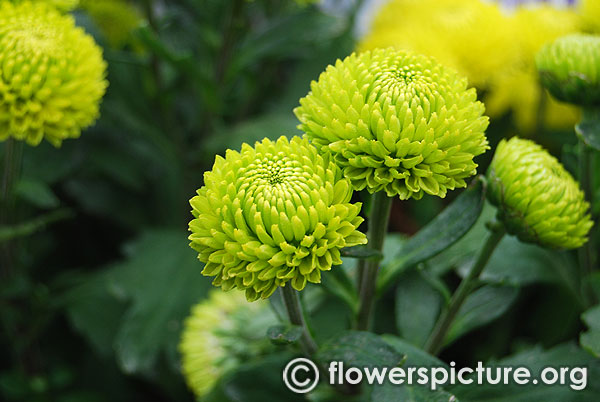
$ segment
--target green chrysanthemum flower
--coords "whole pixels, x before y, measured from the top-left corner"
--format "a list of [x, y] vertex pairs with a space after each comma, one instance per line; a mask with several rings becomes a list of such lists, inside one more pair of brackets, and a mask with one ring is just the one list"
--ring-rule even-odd
[[222, 376], [248, 359], [266, 353], [270, 348], [270, 343], [264, 335], [266, 328], [277, 323], [277, 319], [264, 301], [257, 303], [247, 303], [242, 292], [233, 291], [229, 292], [212, 291], [207, 299], [194, 306], [190, 316], [185, 320], [179, 347], [182, 359], [182, 368], [187, 384], [197, 397], [201, 397], [207, 394]]
[[62, 15], [55, 9], [42, 3], [25, 2], [15, 5], [5, 1], [0, 2], [0, 140], [5, 140], [9, 137], [25, 141], [31, 145], [38, 145], [44, 138], [58, 147], [64, 139], [79, 137], [81, 130], [96, 121], [99, 111], [99, 104], [107, 85], [105, 78], [106, 66], [100, 49], [89, 35], [76, 26], [72, 17]]
[[245, 289], [247, 300], [254, 301], [260, 297], [267, 298], [280, 286], [285, 286], [289, 281], [294, 289], [302, 290], [307, 282], [320, 283], [322, 271], [330, 270], [332, 266], [341, 264], [340, 248], [366, 243], [366, 236], [357, 230], [363, 219], [359, 215], [361, 203], [349, 204], [352, 193], [351, 185], [328, 155], [322, 156], [307, 140], [295, 137], [290, 141], [282, 137], [275, 142], [265, 139], [253, 148], [245, 143], [240, 152], [228, 150], [225, 159], [217, 155], [213, 170], [204, 174], [204, 185], [190, 202], [195, 219], [190, 222], [191, 247], [199, 252], [199, 259], [207, 264], [202, 274], [215, 277], [213, 284], [227, 290], [234, 288]]
[[507, 141], [503, 139], [498, 146], [488, 172], [489, 185], [488, 192], [490, 201], [499, 208], [498, 214], [500, 219], [505, 225], [508, 232], [518, 236], [522, 241], [536, 243], [546, 247], [570, 249], [581, 247], [587, 240], [587, 235], [593, 225], [588, 213], [589, 203], [585, 201], [584, 193], [580, 189], [578, 184], [559, 162], [539, 145], [531, 141], [515, 137]]
[[580, 34], [574, 34], [559, 38], [553, 42], [545, 45], [536, 56], [536, 63], [543, 84], [553, 96], [562, 101], [582, 105], [600, 105], [600, 36]]
[[307, 133], [312, 142], [334, 155], [335, 160], [357, 190], [367, 188], [370, 193], [385, 190], [388, 196], [398, 196], [402, 199], [421, 198], [424, 193], [444, 197], [449, 189], [466, 186], [465, 179], [475, 174], [477, 165], [472, 159], [489, 148], [484, 132], [489, 121], [484, 115], [484, 105], [476, 100], [476, 89], [467, 89], [467, 80], [429, 57], [391, 49], [377, 49], [371, 52], [354, 54], [326, 69], [317, 82], [311, 82], [311, 92], [300, 101], [301, 105], [294, 112], [302, 124], [298, 127]]

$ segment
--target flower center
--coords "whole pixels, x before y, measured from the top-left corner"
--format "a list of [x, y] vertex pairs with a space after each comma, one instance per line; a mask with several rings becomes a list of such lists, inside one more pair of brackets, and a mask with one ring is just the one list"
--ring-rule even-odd
[[376, 81], [376, 87], [380, 95], [391, 98], [391, 102], [395, 103], [400, 97], [409, 98], [425, 96], [432, 96], [437, 87], [436, 83], [432, 81], [430, 77], [423, 73], [418, 65], [410, 64], [405, 65], [394, 63], [383, 68]]

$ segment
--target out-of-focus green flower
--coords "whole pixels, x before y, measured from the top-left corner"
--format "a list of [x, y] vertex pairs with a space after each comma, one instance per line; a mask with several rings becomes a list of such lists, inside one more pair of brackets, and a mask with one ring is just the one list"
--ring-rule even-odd
[[242, 292], [234, 291], [226, 292], [212, 291], [207, 299], [194, 306], [190, 316], [185, 320], [179, 347], [182, 359], [182, 368], [187, 384], [197, 397], [201, 397], [208, 393], [219, 379], [230, 370], [249, 359], [264, 353], [270, 348], [270, 343], [265, 336], [266, 328], [277, 323], [277, 319], [264, 301], [257, 303], [247, 303]]
[[[33, 0], [33, 2], [44, 3], [53, 7], [60, 11], [64, 12], [68, 12], [73, 10], [79, 5], [79, 0]], [[11, 2], [16, 4], [26, 2], [30, 0], [10, 0]]]
[[596, 105], [600, 104], [600, 37], [591, 35], [574, 34], [560, 38], [553, 42], [545, 45], [537, 55], [536, 60], [542, 83], [558, 99], [562, 101], [585, 106]]
[[482, 0], [390, 0], [379, 12], [373, 23], [371, 31], [358, 45], [359, 51], [390, 46], [401, 49], [408, 49], [437, 58], [440, 62], [456, 69], [467, 77], [471, 84], [484, 91], [484, 100], [487, 112], [493, 119], [511, 112], [515, 122], [521, 131], [531, 133], [536, 127], [538, 110], [542, 107], [545, 123], [550, 128], [571, 128], [579, 118], [576, 108], [556, 102], [546, 95], [539, 84], [534, 59], [536, 53], [544, 43], [581, 29], [582, 22], [581, 17], [574, 8], [556, 8], [547, 4], [517, 7], [511, 12], [501, 9], [498, 4]]
[[363, 220], [359, 215], [361, 203], [351, 204], [352, 187], [328, 155], [320, 155], [307, 139], [281, 137], [275, 142], [265, 139], [254, 147], [244, 144], [240, 152], [228, 150], [225, 157], [217, 156], [212, 170], [204, 174], [204, 185], [190, 201], [195, 219], [189, 223], [191, 247], [199, 252], [199, 259], [206, 263], [202, 275], [215, 277], [213, 284], [226, 290], [237, 288], [245, 290], [248, 301], [269, 297], [280, 286], [290, 285], [297, 290], [302, 290], [307, 282], [320, 283], [322, 271], [330, 270], [332, 266], [341, 264], [340, 248], [367, 243], [365, 235], [356, 230]]
[[0, 4], [0, 118], [0, 140], [5, 140], [9, 137], [25, 141], [31, 145], [38, 145], [44, 138], [57, 147], [65, 138], [78, 138], [82, 130], [94, 122], [99, 113], [99, 104], [107, 86], [105, 79], [106, 65], [102, 58], [102, 53], [91, 37], [75, 24], [71, 16], [61, 14], [53, 8], [42, 3], [23, 2], [17, 5], [2, 0]]
[[81, 0], [81, 8], [87, 12], [101, 31], [108, 42], [113, 47], [121, 47], [129, 43], [132, 39], [132, 32], [140, 25], [143, 20], [138, 10], [125, 0]]
[[578, 184], [559, 162], [539, 145], [529, 140], [514, 137], [507, 141], [501, 140], [488, 171], [489, 188], [488, 193], [490, 201], [498, 207], [499, 219], [505, 224], [508, 232], [518, 236], [522, 241], [536, 243], [546, 247], [570, 249], [581, 247], [587, 240], [588, 233], [593, 225], [588, 212], [590, 204], [585, 201], [585, 197]]
[[311, 83], [311, 92], [300, 100], [301, 106], [294, 110], [302, 124], [298, 127], [307, 133], [310, 139], [324, 151], [331, 152], [344, 173], [358, 191], [366, 188], [370, 192], [385, 191], [389, 197], [398, 196], [402, 199], [421, 198], [424, 193], [444, 197], [448, 190], [466, 186], [465, 179], [475, 174], [477, 165], [472, 159], [489, 148], [484, 133], [488, 123], [483, 104], [478, 102], [475, 89], [467, 89], [467, 79], [429, 57], [389, 48], [354, 54], [327, 67], [318, 80]]

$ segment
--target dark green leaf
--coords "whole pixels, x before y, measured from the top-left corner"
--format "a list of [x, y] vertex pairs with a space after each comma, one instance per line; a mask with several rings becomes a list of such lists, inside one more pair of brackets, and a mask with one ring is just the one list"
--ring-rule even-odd
[[61, 203], [53, 192], [49, 185], [40, 180], [23, 178], [17, 182], [15, 189], [17, 196], [22, 199], [39, 208], [48, 209], [56, 208]]
[[341, 255], [345, 257], [372, 260], [380, 260], [383, 258], [383, 254], [380, 251], [372, 249], [367, 246], [361, 245], [362, 246], [347, 247], [341, 249]]
[[447, 344], [451, 342], [468, 332], [491, 322], [499, 317], [507, 311], [517, 298], [519, 292], [517, 288], [510, 287], [484, 286], [471, 294], [466, 300], [464, 304], [459, 311], [446, 339]]
[[392, 335], [383, 335], [380, 337], [398, 353], [403, 356], [403, 367], [415, 367], [419, 366], [426, 367], [448, 367], [448, 365], [438, 358], [427, 353], [427, 352], [400, 338]]
[[415, 265], [432, 257], [446, 249], [463, 237], [475, 223], [481, 212], [484, 204], [485, 185], [483, 179], [477, 178], [458, 198], [433, 220], [416, 234], [405, 242], [397, 253], [397, 259], [388, 265], [383, 267], [378, 279], [378, 289], [382, 291], [392, 284], [405, 269]]
[[267, 336], [271, 341], [273, 343], [277, 345], [283, 345], [295, 343], [297, 341], [301, 338], [303, 331], [302, 327], [296, 326], [275, 325], [268, 328], [267, 332]]
[[399, 281], [396, 291], [396, 324], [400, 333], [403, 338], [416, 345], [421, 346], [424, 344], [434, 325], [443, 302], [443, 298], [438, 291], [433, 288], [423, 277], [421, 272], [417, 270], [413, 270], [405, 273]]
[[322, 287], [329, 293], [337, 297], [348, 305], [352, 312], [357, 312], [359, 302], [356, 287], [346, 271], [346, 261], [341, 266], [332, 268], [332, 270], [322, 277]]
[[68, 291], [64, 296], [64, 304], [68, 319], [76, 330], [87, 339], [100, 356], [111, 357], [115, 338], [121, 324], [122, 318], [127, 306], [122, 294], [116, 292], [112, 285], [112, 273], [110, 269], [81, 278], [81, 283]]
[[251, 402], [274, 401], [284, 401], [297, 402], [306, 401], [303, 395], [296, 394], [287, 389], [282, 380], [282, 373], [287, 363], [292, 360], [295, 356], [287, 353], [279, 353], [279, 354], [267, 357], [262, 360], [255, 362], [249, 362], [237, 368], [223, 377], [210, 394], [206, 396], [203, 400], [207, 402]]
[[582, 319], [588, 327], [590, 329], [580, 335], [580, 343], [583, 348], [596, 357], [600, 358], [600, 305], [593, 307], [582, 314]]
[[349, 331], [342, 334], [338, 337], [325, 345], [320, 349], [317, 356], [320, 361], [327, 364], [332, 361], [342, 361], [356, 367], [372, 367], [379, 366], [396, 367], [402, 362], [403, 356], [397, 352], [377, 335], [367, 332]]
[[523, 366], [531, 370], [532, 378], [539, 378], [542, 368], [550, 366], [555, 368], [562, 367], [586, 367], [587, 371], [586, 387], [582, 390], [572, 390], [569, 385], [571, 379], [568, 373], [565, 379], [567, 384], [561, 385], [531, 384], [519, 385], [511, 381], [507, 384], [492, 385], [488, 384], [480, 385], [459, 385], [447, 387], [448, 391], [454, 393], [462, 402], [521, 402], [544, 401], [596, 402], [600, 393], [600, 383], [595, 379], [600, 378], [600, 360], [594, 358], [578, 347], [573, 343], [566, 343], [545, 351], [539, 346], [502, 359], [496, 362], [485, 363], [485, 367], [493, 368], [498, 367], [516, 367]]
[[[173, 365], [176, 359], [176, 351], [182, 320], [189, 314], [191, 306], [205, 294], [210, 282], [200, 275], [202, 267], [194, 251], [189, 248], [186, 233], [177, 231], [149, 231], [127, 247], [128, 258], [125, 262], [114, 265], [73, 290], [67, 310], [75, 327], [90, 339], [101, 353], [111, 349], [116, 350], [118, 363], [125, 372], [132, 373], [147, 372], [153, 367], [162, 351]], [[122, 305], [126, 300], [128, 308], [124, 310]], [[98, 319], [100, 312], [105, 316]]]

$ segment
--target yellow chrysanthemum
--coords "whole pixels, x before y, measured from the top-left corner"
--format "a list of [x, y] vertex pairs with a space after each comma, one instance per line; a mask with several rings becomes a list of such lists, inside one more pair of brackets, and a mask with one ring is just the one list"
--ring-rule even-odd
[[[73, 10], [79, 5], [79, 0], [32, 0], [33, 2], [44, 3], [53, 7], [60, 11], [64, 12], [68, 12]], [[30, 0], [10, 0], [11, 2], [16, 4], [25, 2]]]
[[600, 33], [600, 0], [580, 0], [579, 12], [584, 22], [584, 29], [589, 32]]
[[307, 139], [281, 137], [275, 142], [265, 139], [254, 147], [244, 144], [240, 152], [228, 150], [225, 157], [217, 156], [212, 170], [204, 174], [204, 185], [190, 202], [194, 218], [189, 224], [191, 245], [199, 254], [199, 259], [206, 263], [202, 275], [215, 277], [213, 284], [226, 290], [236, 288], [245, 290], [248, 301], [269, 297], [278, 287], [290, 286], [301, 291], [308, 282], [321, 283], [321, 273], [341, 264], [340, 249], [367, 243], [366, 236], [357, 230], [363, 219], [359, 215], [361, 203], [351, 204], [352, 189], [349, 181], [342, 177], [341, 170], [330, 159], [328, 155], [320, 155]]
[[473, 85], [483, 90], [487, 112], [493, 119], [512, 111], [517, 126], [524, 132], [532, 132], [536, 125], [540, 102], [546, 124], [553, 128], [571, 127], [578, 119], [577, 111], [570, 106], [553, 101], [545, 93], [538, 83], [534, 59], [536, 53], [543, 44], [565, 34], [578, 31], [581, 27], [581, 18], [574, 9], [568, 8], [557, 9], [549, 5], [537, 5], [533, 7], [518, 7], [513, 11], [502, 10], [498, 4], [479, 0], [392, 0], [380, 10], [371, 31], [359, 44], [360, 50], [391, 46], [410, 49], [420, 53], [433, 56], [467, 76]]
[[336, 162], [357, 190], [367, 189], [371, 193], [385, 191], [389, 197], [397, 196], [401, 199], [421, 198], [425, 193], [442, 197], [450, 190], [466, 186], [465, 180], [476, 173], [475, 157], [485, 152], [489, 147], [484, 133], [488, 124], [488, 118], [483, 116], [484, 106], [478, 101], [474, 88], [467, 89], [467, 79], [429, 57], [389, 48], [354, 54], [327, 67], [318, 80], [311, 83], [311, 90], [294, 111], [301, 123], [299, 128], [307, 133], [312, 142], [324, 151], [333, 153]]
[[269, 308], [267, 302], [250, 303], [246, 301], [243, 293], [236, 291], [225, 292], [219, 291], [212, 291], [207, 299], [194, 306], [189, 317], [185, 320], [180, 342], [179, 349], [182, 359], [182, 370], [187, 384], [197, 397], [201, 397], [208, 393], [223, 375], [247, 359], [261, 354], [269, 347], [269, 343], [266, 339], [266, 329], [277, 322], [276, 318]]
[[41, 3], [24, 2], [17, 5], [2, 0], [0, 4], [0, 97], [0, 140], [5, 140], [9, 137], [25, 141], [31, 145], [38, 145], [44, 138], [57, 147], [65, 138], [78, 138], [82, 130], [94, 122], [99, 113], [99, 104], [107, 85], [105, 78], [106, 64], [102, 58], [102, 53], [91, 37], [75, 24], [71, 16], [61, 14], [53, 8]]
[[505, 225], [509, 233], [516, 235], [523, 241], [536, 243], [547, 247], [568, 249], [581, 247], [587, 240], [587, 236], [593, 224], [589, 214], [589, 204], [578, 184], [557, 159], [552, 156], [539, 145], [529, 140], [514, 137], [507, 141], [503, 139], [498, 146], [488, 172], [489, 185], [488, 190], [489, 200], [498, 207], [499, 218]]

